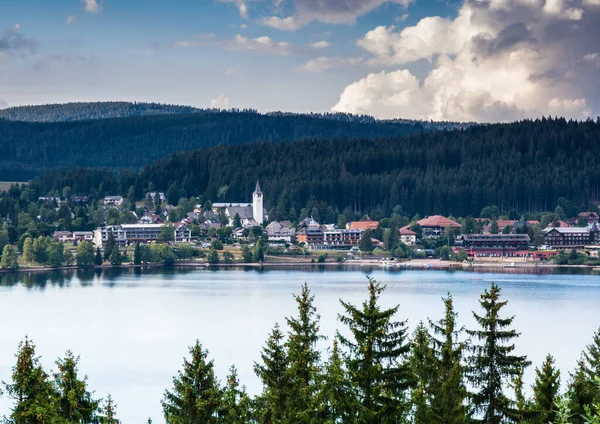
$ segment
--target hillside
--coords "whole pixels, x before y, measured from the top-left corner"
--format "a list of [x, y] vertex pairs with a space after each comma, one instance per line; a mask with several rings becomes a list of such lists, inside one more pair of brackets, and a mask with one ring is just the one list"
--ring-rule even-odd
[[410, 134], [424, 131], [423, 126], [418, 122], [398, 123], [364, 122], [355, 120], [325, 119], [318, 116], [278, 114], [264, 115], [253, 112], [219, 112], [207, 113], [161, 115], [87, 121], [48, 123], [37, 123], [0, 120], [0, 181], [27, 179], [38, 173], [40, 169], [78, 166], [115, 168], [138, 167], [148, 164], [155, 160], [178, 152], [219, 145], [234, 145], [259, 141], [271, 142], [294, 141], [312, 137], [327, 138], [354, 137], [368, 139]]
[[325, 140], [312, 139], [293, 143], [260, 143], [217, 147], [178, 154], [145, 167], [140, 173], [125, 172], [118, 176], [111, 173], [81, 169], [49, 172], [35, 187], [42, 193], [70, 186], [74, 193], [127, 194], [132, 186], [135, 198], [142, 198], [150, 181], [154, 188], [166, 191], [174, 204], [180, 196], [198, 196], [215, 201], [219, 192], [225, 193], [224, 201], [248, 201], [256, 180], [260, 179], [268, 208], [274, 210], [279, 218], [289, 218], [292, 208], [298, 214], [303, 207], [321, 214], [346, 208], [380, 216], [389, 215], [394, 207], [410, 217], [414, 214], [478, 215], [482, 208], [489, 205], [496, 205], [504, 212], [512, 214], [553, 210], [561, 196], [584, 208], [600, 198], [600, 122], [568, 122], [563, 119], [543, 120], [475, 127], [463, 131], [427, 132], [406, 137], [392, 137], [377, 140], [340, 138]]

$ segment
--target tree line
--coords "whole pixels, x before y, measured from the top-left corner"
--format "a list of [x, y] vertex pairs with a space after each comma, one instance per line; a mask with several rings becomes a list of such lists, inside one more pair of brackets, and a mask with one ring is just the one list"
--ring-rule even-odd
[[[337, 318], [344, 329], [336, 334], [328, 351], [320, 351], [318, 345], [324, 339], [319, 330], [319, 316], [314, 304], [314, 296], [305, 283], [296, 297], [297, 315], [286, 318], [287, 332], [276, 323], [270, 334], [253, 369], [263, 385], [261, 392], [253, 397], [247, 393], [233, 365], [224, 383], [215, 376], [213, 360], [198, 340], [191, 348], [179, 372], [174, 376], [172, 386], [163, 393], [162, 405], [164, 418], [168, 424], [227, 423], [357, 423], [364, 424], [395, 423], [457, 423], [596, 424], [600, 422], [600, 330], [594, 334], [593, 341], [584, 351], [566, 385], [566, 391], [561, 391], [561, 376], [550, 354], [536, 370], [531, 397], [524, 394], [523, 370], [531, 364], [526, 357], [515, 354], [515, 342], [520, 335], [513, 327], [515, 317], [502, 314], [507, 301], [502, 299], [500, 288], [493, 283], [479, 298], [480, 311], [473, 311], [477, 326], [469, 330], [459, 325], [451, 294], [444, 298], [441, 319], [421, 322], [411, 335], [406, 321], [398, 320], [399, 305], [385, 309], [379, 302], [386, 287], [369, 278], [368, 297], [360, 306], [340, 300], [343, 312]], [[78, 374], [78, 358], [69, 352], [56, 362], [58, 371], [49, 375], [42, 369], [32, 341], [26, 339], [19, 346], [11, 381], [3, 383], [4, 391], [15, 403], [5, 419], [7, 423], [23, 424], [82, 423], [118, 423], [115, 404], [110, 396], [104, 401], [95, 398], [87, 386], [87, 378]]]
[[160, 159], [137, 172], [126, 170], [118, 173], [80, 168], [50, 171], [31, 185], [39, 192], [59, 191], [68, 185], [76, 194], [129, 193], [134, 199], [142, 199], [148, 187], [167, 192], [173, 200], [195, 196], [205, 200], [225, 202], [250, 201], [257, 179], [261, 181], [266, 207], [279, 219], [295, 220], [304, 208], [310, 213], [315, 207], [321, 215], [347, 211], [388, 218], [394, 211], [404, 216], [442, 214], [448, 216], [476, 216], [486, 207], [493, 205], [501, 214], [519, 217], [523, 214], [554, 210], [562, 197], [573, 205], [575, 210], [588, 208], [600, 198], [600, 120], [581, 122], [545, 118], [539, 120], [471, 127], [465, 130], [425, 132], [408, 136], [371, 139], [356, 134], [356, 138], [309, 139], [293, 143], [255, 143], [214, 147], [176, 154], [167, 159]]

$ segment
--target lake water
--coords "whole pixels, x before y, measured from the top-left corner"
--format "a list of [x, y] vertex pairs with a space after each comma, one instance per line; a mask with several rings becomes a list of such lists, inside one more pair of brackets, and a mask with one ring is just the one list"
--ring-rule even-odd
[[[341, 310], [338, 298], [358, 304], [366, 298], [367, 274], [387, 284], [388, 288], [381, 300], [384, 307], [401, 303], [398, 319], [407, 319], [412, 330], [420, 320], [439, 319], [443, 313], [442, 296], [449, 292], [453, 295], [461, 324], [473, 328], [472, 310], [479, 311], [478, 297], [494, 281], [499, 284], [509, 302], [504, 314], [516, 314], [515, 327], [523, 334], [517, 343], [518, 352], [527, 354], [537, 367], [548, 353], [553, 352], [565, 380], [580, 354], [600, 325], [600, 278], [594, 275], [570, 274], [535, 275], [426, 271], [389, 272], [381, 270], [294, 270], [162, 271], [106, 270], [0, 275], [0, 380], [9, 381], [18, 342], [26, 335], [33, 339], [47, 371], [54, 368], [54, 361], [69, 348], [81, 357], [80, 370], [88, 375], [90, 388], [101, 398], [110, 392], [116, 400], [119, 415], [125, 424], [143, 422], [151, 416], [155, 423], [163, 423], [160, 404], [164, 390], [171, 387], [172, 377], [180, 368], [188, 347], [198, 338], [214, 359], [217, 374], [222, 381], [232, 363], [237, 366], [241, 379], [253, 394], [261, 388], [251, 369], [272, 326], [297, 312], [292, 293], [298, 293], [302, 283], [308, 282], [321, 318], [321, 332], [331, 339], [339, 325], [336, 319]], [[0, 402], [0, 416], [9, 412], [10, 402], [5, 397]], [[529, 383], [533, 381], [533, 366], [525, 375]]]

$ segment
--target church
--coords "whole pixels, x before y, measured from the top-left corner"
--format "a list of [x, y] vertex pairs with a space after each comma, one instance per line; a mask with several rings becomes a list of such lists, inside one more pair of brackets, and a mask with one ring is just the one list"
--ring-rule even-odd
[[263, 202], [264, 198], [258, 180], [253, 195], [253, 203], [214, 203], [212, 206], [212, 211], [216, 214], [220, 214], [222, 211], [229, 219], [231, 225], [238, 214], [239, 216], [243, 227], [261, 226], [268, 218]]

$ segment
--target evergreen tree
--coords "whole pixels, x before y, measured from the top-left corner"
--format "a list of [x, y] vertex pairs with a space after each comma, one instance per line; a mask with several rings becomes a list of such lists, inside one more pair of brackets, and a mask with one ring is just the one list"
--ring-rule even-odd
[[244, 244], [242, 247], [242, 253], [243, 261], [246, 263], [252, 263], [254, 258], [253, 259], [253, 255], [248, 245]]
[[317, 407], [315, 397], [318, 390], [317, 384], [320, 354], [316, 347], [317, 342], [324, 338], [319, 335], [319, 317], [314, 306], [314, 298], [305, 282], [299, 296], [294, 296], [298, 309], [298, 317], [288, 318], [287, 323], [290, 329], [286, 345], [288, 360], [288, 370], [290, 386], [290, 394], [287, 412], [295, 423], [308, 423], [314, 421]]
[[207, 258], [209, 264], [218, 264], [219, 262], [219, 257], [218, 252], [214, 249], [210, 249]]
[[574, 415], [573, 420], [575, 424], [583, 423], [583, 419], [578, 418], [584, 415], [586, 406], [591, 406], [593, 412], [597, 412], [594, 405], [600, 403], [600, 387], [595, 383], [595, 379], [600, 377], [600, 327], [595, 333], [591, 344], [587, 346], [578, 362], [576, 373], [572, 377], [569, 385], [570, 407]]
[[141, 251], [141, 247], [139, 243], [136, 243], [134, 251], [134, 265], [140, 265], [142, 264]]
[[514, 330], [509, 328], [514, 320], [514, 316], [509, 318], [500, 318], [500, 311], [506, 305], [508, 301], [499, 301], [501, 290], [494, 282], [491, 287], [482, 294], [479, 302], [485, 314], [481, 316], [473, 312], [475, 319], [480, 326], [480, 330], [467, 330], [468, 334], [481, 343], [472, 346], [472, 355], [469, 359], [469, 380], [475, 391], [471, 396], [472, 402], [478, 417], [475, 421], [483, 423], [497, 424], [514, 418], [517, 413], [514, 403], [504, 392], [506, 380], [516, 377], [529, 363], [525, 356], [514, 356], [515, 345], [510, 343], [520, 335]]
[[236, 213], [233, 220], [233, 227], [236, 228], [241, 228], [242, 226], [241, 219], [239, 213]]
[[33, 253], [33, 241], [31, 237], [27, 237], [23, 245], [23, 260], [29, 265], [33, 262], [34, 258]]
[[57, 396], [49, 377], [43, 369], [35, 352], [35, 344], [27, 338], [18, 345], [17, 362], [13, 369], [12, 384], [3, 383], [8, 397], [14, 401], [14, 406], [7, 422], [11, 424], [37, 424], [60, 423], [60, 418], [57, 403]]
[[492, 234], [499, 234], [500, 231], [499, 228], [497, 220], [494, 218], [491, 223], [490, 232]]
[[413, 424], [427, 424], [433, 422], [432, 399], [432, 387], [436, 372], [435, 365], [435, 356], [432, 344], [432, 339], [427, 328], [422, 321], [421, 321], [415, 330], [411, 347], [411, 352], [409, 361], [415, 380], [415, 384], [411, 392], [411, 401], [413, 409]]
[[18, 259], [18, 255], [16, 249], [10, 245], [5, 245], [2, 253], [2, 257], [0, 261], [0, 267], [10, 270], [15, 270], [19, 268]]
[[260, 262], [264, 261], [265, 257], [263, 243], [262, 239], [258, 239], [255, 245], [254, 258], [253, 256], [254, 262]]
[[94, 254], [94, 250], [92, 244], [86, 241], [82, 241], [77, 247], [77, 264], [80, 266], [90, 266], [94, 265], [95, 258]]
[[97, 246], [95, 260], [95, 264], [96, 266], [100, 266], [103, 265], [103, 257], [99, 246], [98, 248]]
[[346, 423], [353, 423], [356, 416], [356, 412], [357, 401], [352, 387], [349, 382], [349, 377], [345, 368], [337, 337], [333, 340], [333, 347], [328, 361], [325, 365], [320, 380], [321, 389], [317, 395], [318, 399], [319, 410], [317, 422], [321, 422], [325, 424]]
[[122, 256], [120, 250], [118, 246], [115, 246], [112, 250], [110, 255], [109, 260], [112, 266], [120, 266], [122, 263]]
[[560, 381], [560, 371], [555, 368], [554, 363], [554, 359], [552, 355], [548, 355], [541, 368], [536, 370], [536, 378], [533, 387], [533, 391], [534, 395], [532, 409], [532, 422], [535, 424], [542, 424], [553, 423], [558, 419], [555, 404], [559, 397]]
[[375, 249], [373, 247], [372, 236], [372, 232], [369, 228], [363, 232], [363, 233], [359, 242], [359, 247], [360, 251], [365, 252], [371, 252]]
[[287, 353], [283, 342], [284, 336], [278, 324], [276, 324], [267, 341], [266, 346], [262, 349], [261, 358], [261, 363], [254, 363], [254, 370], [256, 374], [260, 379], [263, 385], [263, 390], [258, 401], [258, 409], [257, 413], [260, 422], [270, 424], [281, 423], [285, 419], [288, 406], [290, 390]]
[[347, 367], [354, 387], [358, 396], [358, 421], [366, 424], [402, 422], [407, 411], [406, 392], [412, 384], [412, 376], [409, 365], [405, 359], [410, 350], [407, 340], [406, 321], [392, 321], [400, 306], [389, 309], [381, 309], [378, 303], [381, 294], [386, 288], [369, 277], [369, 298], [360, 308], [340, 300], [345, 313], [339, 316], [339, 320], [348, 327], [352, 337], [348, 338], [338, 334], [341, 344], [348, 349]]
[[104, 244], [104, 258], [103, 258], [105, 261], [110, 259], [113, 249], [118, 247], [115, 240], [114, 235], [112, 230], [110, 231], [109, 231], [107, 236], [107, 240]]
[[227, 382], [223, 390], [223, 395], [221, 407], [219, 415], [222, 422], [228, 424], [245, 424], [250, 422], [250, 399], [247, 394], [244, 387], [240, 388], [240, 384], [235, 366], [231, 366], [229, 374], [227, 378]]
[[101, 414], [99, 420], [101, 424], [119, 424], [120, 422], [116, 417], [116, 409], [117, 405], [115, 404], [113, 399], [111, 395], [109, 394], [102, 409]]
[[215, 423], [219, 422], [218, 415], [221, 405], [221, 390], [214, 374], [213, 360], [207, 361], [208, 351], [203, 350], [198, 340], [195, 345], [189, 349], [190, 359], [184, 358], [183, 370], [178, 372], [178, 376], [173, 378], [173, 391], [165, 391], [164, 398], [162, 402], [163, 412], [167, 424], [180, 424]]
[[[443, 300], [445, 307], [445, 316], [437, 322], [430, 321], [430, 325], [433, 335], [432, 340], [435, 353], [435, 377], [431, 386], [432, 400], [432, 423], [461, 424], [468, 422], [467, 411], [465, 405], [467, 394], [464, 378], [463, 356], [464, 344], [459, 341], [463, 329], [457, 327], [456, 319], [458, 314], [454, 310], [452, 295], [448, 294]], [[435, 336], [441, 336], [443, 339], [436, 339]]]
[[87, 424], [96, 422], [97, 418], [97, 412], [99, 408], [99, 401], [92, 398], [92, 394], [87, 389], [87, 376], [80, 379], [78, 373], [78, 367], [79, 357], [75, 357], [72, 352], [68, 351], [64, 359], [59, 359], [56, 363], [59, 372], [54, 374], [55, 382], [54, 382], [58, 395], [59, 408], [61, 417], [70, 423]]

